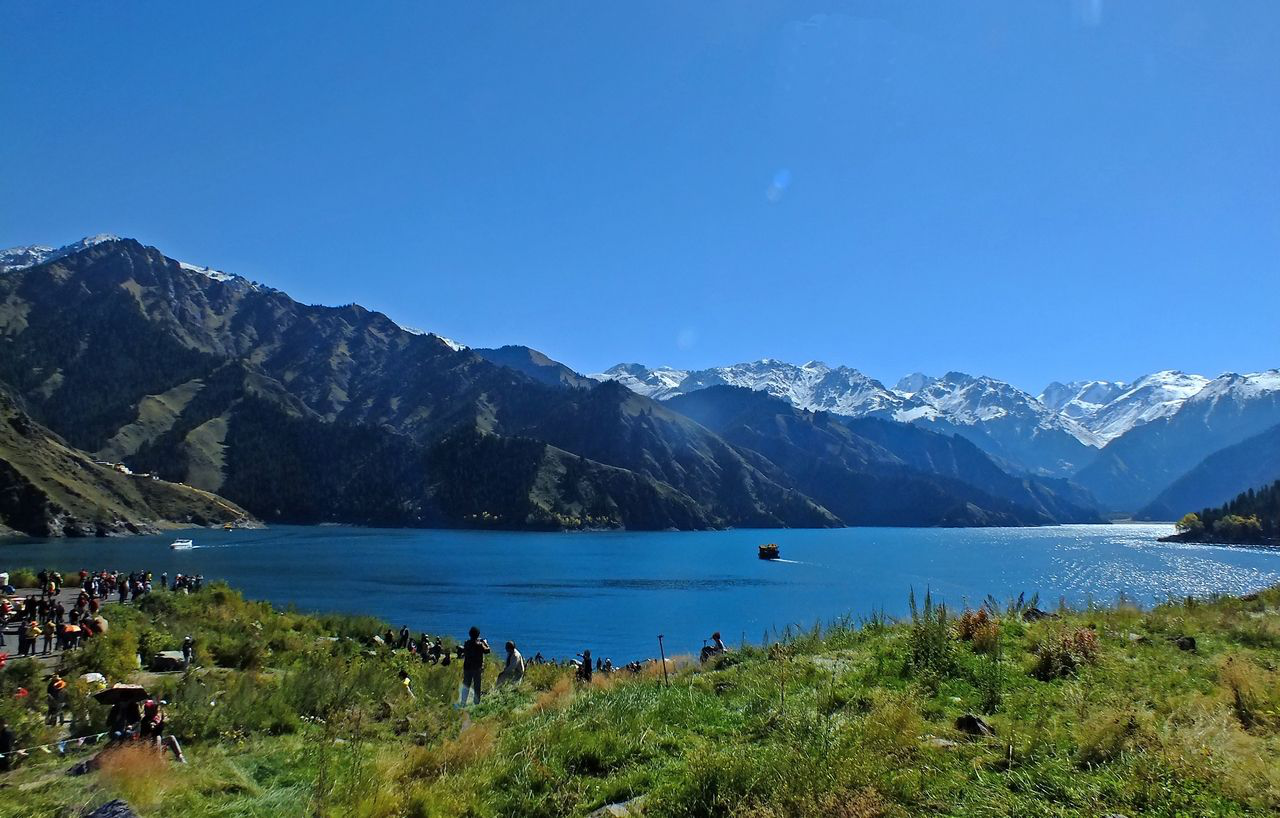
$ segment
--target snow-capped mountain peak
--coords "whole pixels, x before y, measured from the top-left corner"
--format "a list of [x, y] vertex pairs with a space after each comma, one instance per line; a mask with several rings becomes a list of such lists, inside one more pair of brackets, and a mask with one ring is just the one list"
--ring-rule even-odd
[[1225, 373], [1206, 383], [1203, 388], [1187, 399], [1186, 403], [1198, 406], [1211, 405], [1215, 406], [1227, 400], [1232, 400], [1241, 403], [1263, 397], [1274, 392], [1280, 392], [1280, 368], [1261, 372], [1241, 374], [1235, 373]]
[[1045, 387], [1037, 398], [1050, 409], [1076, 419], [1090, 415], [1108, 403], [1125, 390], [1126, 386], [1123, 382], [1092, 380], [1066, 383], [1054, 382]]
[[665, 399], [680, 394], [680, 386], [689, 375], [688, 371], [663, 366], [654, 369], [650, 369], [638, 363], [616, 365], [604, 372], [590, 375], [592, 379], [603, 381], [611, 380], [617, 381], [636, 393], [658, 400]]
[[913, 395], [931, 385], [937, 380], [920, 372], [916, 372], [900, 378], [894, 388], [894, 391], [904, 395]]
[[1165, 370], [1144, 376], [1125, 386], [1122, 392], [1096, 407], [1079, 401], [1072, 405], [1082, 412], [1076, 417], [1095, 433], [1104, 444], [1122, 435], [1133, 428], [1176, 413], [1188, 399], [1200, 392], [1209, 381], [1203, 376], [1171, 370]]
[[924, 384], [913, 394], [913, 398], [931, 408], [933, 412], [918, 412], [910, 419], [944, 420], [953, 424], [968, 426], [1004, 421], [1028, 428], [1064, 432], [1087, 446], [1098, 446], [1099, 442], [1089, 430], [1070, 418], [1056, 413], [1037, 399], [1008, 383], [986, 376], [975, 376], [953, 370], [940, 378], [904, 379], [909, 387]]
[[51, 261], [108, 241], [120, 240], [118, 236], [104, 233], [83, 238], [72, 243], [57, 248], [41, 245], [19, 246], [0, 251], [0, 272], [22, 269]]
[[665, 367], [649, 368], [639, 364], [620, 364], [592, 377], [598, 380], [616, 380], [636, 392], [660, 400], [718, 385], [730, 385], [761, 391], [788, 401], [798, 408], [849, 415], [890, 415], [904, 406], [903, 398], [886, 389], [880, 382], [848, 367], [832, 367], [815, 359], [798, 366], [770, 358], [694, 371]]

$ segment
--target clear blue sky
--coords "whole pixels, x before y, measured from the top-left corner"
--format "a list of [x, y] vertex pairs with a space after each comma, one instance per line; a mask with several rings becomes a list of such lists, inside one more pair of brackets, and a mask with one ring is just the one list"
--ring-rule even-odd
[[663, 3], [23, 3], [0, 3], [0, 244], [61, 243], [102, 231], [135, 237], [176, 257], [261, 279], [311, 303], [359, 303], [473, 345], [528, 343], [586, 372], [626, 360], [694, 367], [767, 357], [847, 363], [891, 382], [908, 370], [985, 372], [1035, 390], [1051, 379], [1130, 377], [1167, 366], [1212, 374], [1280, 366], [1280, 2], [1131, 2], [731, 2]]

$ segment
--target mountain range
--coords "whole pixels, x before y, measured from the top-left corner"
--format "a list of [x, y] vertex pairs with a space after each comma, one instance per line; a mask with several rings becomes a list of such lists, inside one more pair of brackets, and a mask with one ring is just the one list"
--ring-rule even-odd
[[[1111, 381], [1053, 382], [1036, 397], [998, 379], [955, 372], [936, 377], [915, 373], [902, 377], [892, 389], [855, 369], [813, 361], [800, 365], [769, 359], [695, 371], [623, 363], [590, 377], [616, 381], [641, 394], [667, 402], [723, 384], [766, 393], [803, 410], [828, 412], [851, 418], [887, 419], [965, 438], [984, 451], [1008, 473], [1063, 478], [1093, 494], [1102, 509], [1116, 514], [1131, 513], [1145, 519], [1166, 519], [1177, 508], [1200, 508], [1221, 503], [1246, 489], [1280, 477], [1280, 459], [1267, 456], [1270, 447], [1243, 443], [1254, 436], [1280, 435], [1280, 371], [1245, 374], [1229, 373], [1213, 378], [1171, 370], [1152, 373], [1129, 383]], [[1209, 461], [1213, 454], [1238, 446], [1238, 450]]]
[[[19, 247], [0, 254], [0, 389], [18, 414], [85, 458], [117, 462], [211, 493], [268, 521], [546, 529], [627, 527], [636, 529], [866, 525], [1021, 525], [1100, 521], [1100, 510], [1136, 511], [1211, 454], [1264, 431], [1272, 409], [1265, 375], [1236, 377], [1241, 387], [1212, 405], [1213, 434], [1200, 434], [1199, 457], [1152, 454], [1164, 437], [1131, 451], [1124, 442], [1142, 430], [1179, 424], [1171, 435], [1196, 435], [1186, 409], [1222, 379], [1207, 381], [1189, 397], [1196, 377], [1164, 372], [1133, 383], [1053, 384], [1038, 399], [994, 378], [951, 373], [938, 377], [908, 376], [891, 389], [851, 368], [766, 361], [695, 372], [624, 365], [590, 378], [528, 346], [472, 349], [358, 306], [303, 305], [277, 289], [228, 273], [175, 260], [132, 239], [98, 236], [65, 247]], [[1224, 407], [1235, 399], [1249, 404], [1233, 416]], [[1126, 469], [1145, 470], [1140, 480], [1125, 481]]]

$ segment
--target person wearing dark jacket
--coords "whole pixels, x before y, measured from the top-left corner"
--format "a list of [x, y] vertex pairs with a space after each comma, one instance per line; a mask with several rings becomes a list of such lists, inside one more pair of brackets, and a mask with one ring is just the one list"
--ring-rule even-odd
[[576, 679], [581, 682], [589, 684], [592, 680], [593, 669], [591, 653], [589, 649], [585, 649], [582, 653], [582, 660], [578, 668], [576, 675]]
[[469, 692], [474, 691], [475, 704], [479, 704], [481, 699], [483, 674], [485, 656], [490, 652], [490, 648], [486, 640], [482, 639], [478, 627], [472, 626], [469, 631], [469, 639], [463, 644], [460, 652], [463, 663], [463, 676], [459, 707], [466, 707]]
[[0, 771], [9, 771], [13, 765], [13, 752], [16, 739], [14, 733], [5, 719], [0, 719]]
[[50, 678], [46, 689], [47, 695], [47, 708], [46, 725], [61, 725], [64, 720], [63, 712], [66, 704], [67, 695], [66, 691], [67, 683], [55, 672]]

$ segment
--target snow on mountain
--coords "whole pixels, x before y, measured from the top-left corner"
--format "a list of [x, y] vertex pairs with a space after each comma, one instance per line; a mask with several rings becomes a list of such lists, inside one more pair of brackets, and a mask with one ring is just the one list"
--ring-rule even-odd
[[1076, 419], [1090, 416], [1125, 390], [1126, 386], [1123, 382], [1099, 381], [1076, 381], [1065, 384], [1055, 381], [1047, 386], [1037, 398], [1050, 409]]
[[454, 340], [420, 328], [402, 324], [398, 322], [393, 322], [402, 330], [412, 335], [421, 336], [430, 336], [434, 337], [456, 352], [467, 350], [469, 347]]
[[[0, 251], [0, 272], [22, 269], [53, 261], [105, 242], [121, 240], [119, 236], [103, 233], [81, 239], [70, 244], [57, 248], [39, 245], [16, 247]], [[179, 266], [185, 270], [203, 275], [220, 282], [238, 282], [256, 290], [262, 287], [242, 277], [204, 266], [178, 261]]]
[[637, 393], [660, 400], [718, 385], [731, 385], [764, 392], [787, 401], [798, 408], [854, 416], [876, 415], [888, 416], [908, 406], [911, 401], [885, 388], [880, 382], [848, 367], [831, 367], [817, 360], [798, 365], [771, 359], [693, 371], [663, 367], [651, 369], [639, 364], [621, 364], [592, 377], [598, 380], [616, 380]]
[[185, 262], [178, 261], [178, 264], [182, 269], [201, 274], [213, 280], [224, 282], [239, 280], [240, 281], [247, 281], [242, 277], [238, 276], [204, 266], [195, 265]]
[[[1172, 415], [1211, 382], [1203, 376], [1170, 370], [1149, 374], [1131, 382], [1092, 380], [1049, 384], [1037, 398], [999, 379], [953, 372], [937, 378], [917, 372], [901, 378], [891, 391], [878, 381], [846, 366], [831, 367], [815, 360], [799, 366], [769, 358], [754, 362], [692, 371], [667, 367], [649, 368], [639, 364], [621, 364], [591, 377], [600, 380], [617, 380], [636, 392], [660, 400], [720, 384], [747, 387], [785, 399], [799, 408], [852, 416], [875, 415], [907, 422], [933, 422], [965, 427], [994, 423], [1006, 418], [1024, 428], [1064, 432], [1089, 447], [1100, 448], [1133, 428]], [[1218, 384], [1218, 390], [1233, 389], [1241, 395], [1250, 390], [1264, 390], [1275, 380], [1274, 372], [1231, 376], [1237, 380]]]
[[894, 390], [852, 368], [813, 361], [800, 365], [769, 359], [695, 371], [668, 368], [651, 369], [639, 364], [624, 364], [592, 377], [619, 381], [634, 391], [660, 400], [723, 384], [749, 388], [782, 398], [798, 408], [855, 417], [873, 416], [921, 425], [949, 434], [960, 433], [988, 452], [1032, 473], [1066, 475], [1087, 459], [1085, 452], [1100, 445], [1096, 437], [1072, 419], [1055, 413], [1032, 396], [1002, 381], [952, 372], [938, 379], [918, 374], [902, 379]]
[[934, 379], [912, 396], [933, 411], [918, 413], [907, 420], [941, 420], [961, 426], [973, 426], [1007, 419], [1021, 422], [1042, 430], [1055, 430], [1065, 432], [1087, 446], [1099, 447], [1099, 441], [1090, 431], [1071, 418], [1055, 412], [1036, 398], [1009, 384], [986, 376], [973, 376], [957, 372], [950, 372], [940, 378]]
[[1082, 402], [1074, 403], [1071, 407], [1085, 411], [1076, 418], [1105, 444], [1133, 428], [1175, 414], [1188, 399], [1199, 393], [1210, 380], [1202, 376], [1171, 370], [1166, 370], [1145, 376], [1130, 384], [1108, 401], [1093, 408]]
[[76, 242], [57, 248], [40, 245], [35, 245], [15, 247], [0, 251], [0, 272], [26, 268], [51, 261], [107, 241], [119, 240], [118, 236], [105, 233], [83, 238]]
[[617, 380], [637, 392], [659, 400], [723, 384], [763, 391], [802, 409], [859, 417], [870, 415], [888, 417], [905, 422], [944, 420], [955, 425], [970, 426], [1006, 417], [1029, 419], [1033, 425], [1065, 431], [1088, 445], [1098, 445], [1093, 435], [1070, 418], [1062, 418], [1026, 393], [1002, 381], [952, 372], [938, 379], [918, 373], [901, 379], [894, 390], [887, 389], [881, 382], [846, 366], [832, 367], [817, 361], [797, 365], [772, 359], [688, 372], [667, 367], [651, 369], [639, 364], [621, 364], [593, 377], [599, 380]]
[[1186, 400], [1185, 405], [1188, 411], [1207, 411], [1218, 408], [1223, 404], [1229, 402], [1244, 404], [1263, 398], [1280, 391], [1280, 369], [1273, 369], [1262, 372], [1244, 374], [1226, 373], [1206, 383], [1204, 387]]
[[600, 381], [614, 380], [622, 384], [632, 391], [657, 400], [661, 400], [683, 393], [680, 388], [685, 379], [689, 377], [690, 372], [667, 367], [661, 367], [650, 369], [640, 364], [619, 364], [601, 373], [589, 375], [592, 379]]
[[937, 379], [919, 372], [915, 372], [900, 379], [894, 387], [894, 391], [903, 395], [913, 395], [934, 383]]
[[1049, 384], [1038, 398], [1048, 408], [1076, 421], [1095, 436], [1104, 445], [1136, 427], [1175, 414], [1188, 399], [1200, 392], [1210, 381], [1204, 376], [1172, 370], [1165, 370], [1144, 376], [1131, 383], [1104, 381], [1081, 381], [1064, 384], [1057, 382]]

